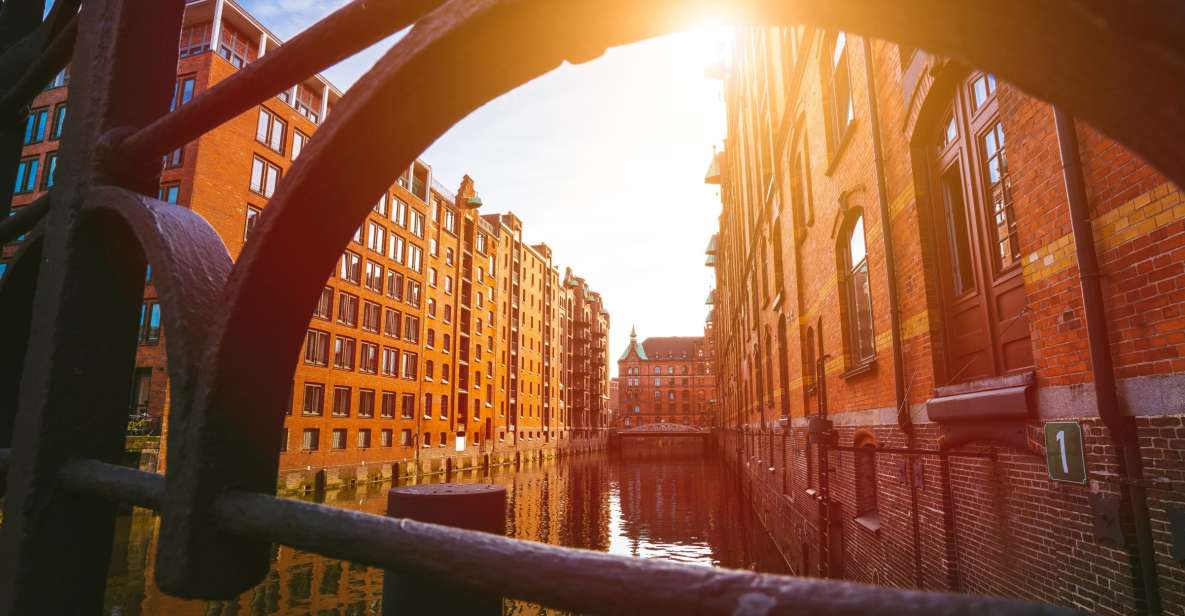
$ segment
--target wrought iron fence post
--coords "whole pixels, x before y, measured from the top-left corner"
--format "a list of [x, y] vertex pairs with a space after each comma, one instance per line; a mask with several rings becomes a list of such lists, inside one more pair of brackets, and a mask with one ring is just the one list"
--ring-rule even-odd
[[[387, 515], [501, 535], [506, 533], [506, 491], [505, 487], [488, 484], [436, 484], [393, 488], [388, 491]], [[469, 592], [437, 577], [431, 578], [416, 574], [387, 570], [384, 574], [383, 597], [383, 616], [430, 613], [488, 615], [497, 616], [502, 613], [502, 596]]]
[[72, 66], [71, 116], [62, 139], [58, 183], [52, 188], [44, 235], [29, 241], [42, 243], [38, 261], [18, 260], [17, 267], [38, 268], [31, 323], [4, 323], [7, 330], [29, 330], [16, 414], [5, 404], [3, 422], [14, 421], [12, 453], [3, 527], [0, 531], [0, 614], [96, 614], [102, 610], [116, 505], [112, 500], [65, 489], [62, 476], [64, 466], [77, 458], [119, 463], [122, 458], [136, 342], [137, 317], [142, 299], [145, 258], [136, 240], [122, 222], [85, 208], [96, 185], [115, 184], [142, 194], [152, 194], [158, 185], [159, 159], [153, 156], [134, 156], [104, 161], [104, 137], [116, 129], [143, 125], [166, 112], [175, 76], [177, 42], [184, 0], [93, 0], [81, 14]]

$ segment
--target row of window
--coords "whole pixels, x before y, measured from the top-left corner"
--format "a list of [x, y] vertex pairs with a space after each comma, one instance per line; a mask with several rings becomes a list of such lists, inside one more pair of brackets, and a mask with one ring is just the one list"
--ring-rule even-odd
[[[373, 209], [379, 214], [400, 227], [407, 229], [414, 235], [422, 240], [425, 236], [425, 216], [414, 208], [410, 208], [406, 202], [401, 199], [384, 193], [376, 203]], [[375, 251], [382, 253], [380, 248]]]
[[[411, 393], [396, 394], [390, 391], [377, 392], [373, 389], [363, 388], [358, 389], [357, 407], [353, 407], [354, 401], [353, 388], [349, 386], [339, 385], [333, 387], [330, 412], [332, 417], [348, 417], [355, 416], [367, 419], [375, 417], [377, 396], [379, 417], [385, 419], [394, 419], [398, 404], [399, 418], [409, 420], [414, 419], [416, 411], [416, 395]], [[324, 416], [326, 397], [326, 387], [323, 383], [307, 382], [304, 386], [304, 399], [301, 413], [306, 416]], [[452, 410], [448, 394], [436, 395], [424, 392], [422, 401], [423, 419], [433, 420], [433, 410], [438, 411], [440, 419], [447, 420]], [[482, 400], [473, 398], [473, 419], [481, 419]]]
[[380, 264], [367, 260], [365, 270], [366, 276], [363, 280], [363, 260], [360, 255], [347, 250], [339, 262], [339, 278], [349, 283], [362, 286], [378, 294], [383, 294], [392, 299], [405, 302], [414, 307], [420, 307], [422, 286], [419, 282], [406, 277], [392, 268], [385, 268]]
[[52, 141], [60, 140], [66, 116], [67, 104], [63, 102], [54, 107], [51, 120], [51, 108], [47, 106], [31, 110], [26, 119], [23, 137], [23, 145], [39, 143], [48, 139]]
[[[44, 154], [44, 164], [41, 156], [35, 156], [19, 159], [18, 164], [13, 194], [25, 194], [40, 190], [46, 190], [52, 187], [55, 182], [58, 159], [58, 152], [54, 151]], [[40, 176], [40, 185], [37, 183]]]
[[[352, 371], [357, 368], [359, 372], [415, 380], [418, 376], [418, 354], [364, 341], [360, 342], [353, 338], [338, 335], [333, 337], [333, 368]], [[330, 333], [309, 328], [306, 338], [304, 359], [305, 363], [316, 366], [328, 366], [330, 343]]]

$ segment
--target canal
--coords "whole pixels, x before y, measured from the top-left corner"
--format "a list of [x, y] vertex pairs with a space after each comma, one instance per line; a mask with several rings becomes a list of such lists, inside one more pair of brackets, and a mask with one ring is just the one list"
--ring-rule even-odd
[[[452, 482], [501, 484], [508, 489], [507, 533], [517, 538], [675, 562], [787, 574], [788, 568], [740, 493], [735, 481], [714, 456], [674, 459], [624, 460], [606, 455], [585, 455], [552, 460], [515, 470], [506, 466], [489, 472], [454, 475]], [[203, 616], [292, 615], [339, 616], [381, 613], [382, 571], [280, 546], [274, 551], [272, 567], [265, 580], [233, 601], [191, 601], [165, 596], [152, 583], [158, 518], [150, 512], [137, 509], [119, 518], [108, 583], [105, 613], [114, 616], [159, 615]], [[324, 496], [326, 504], [379, 514], [384, 513], [388, 483], [331, 491]], [[506, 614], [544, 614], [537, 605], [506, 601]], [[445, 479], [436, 475], [421, 482], [436, 483]]]

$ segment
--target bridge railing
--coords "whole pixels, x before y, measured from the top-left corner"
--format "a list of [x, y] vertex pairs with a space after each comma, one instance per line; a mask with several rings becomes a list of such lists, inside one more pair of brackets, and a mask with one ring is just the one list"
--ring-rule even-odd
[[[475, 107], [567, 60], [587, 60], [608, 46], [661, 32], [657, 16], [679, 4], [665, 0], [555, 3], [550, 0], [355, 0], [170, 113], [184, 0], [58, 0], [46, 18], [41, 0], [7, 0], [0, 15], [0, 143], [0, 171], [14, 170], [22, 149], [15, 123], [38, 91], [70, 63], [70, 118], [61, 141], [57, 180], [47, 195], [8, 219], [13, 181], [0, 176], [0, 242], [30, 233], [0, 283], [0, 457], [7, 479], [0, 543], [0, 615], [101, 612], [118, 504], [127, 503], [161, 512], [156, 584], [169, 595], [229, 600], [259, 582], [268, 571], [273, 542], [381, 568], [455, 580], [458, 586], [585, 613], [1040, 614], [1063, 614], [1066, 609], [999, 598], [921, 592], [672, 564], [552, 546], [277, 498], [273, 493], [293, 362], [326, 276], [379, 195], [436, 138]], [[413, 23], [415, 27], [344, 96], [281, 183], [236, 263], [214, 230], [192, 210], [156, 200], [161, 157], [292, 85]], [[162, 309], [171, 384], [166, 476], [120, 467], [146, 262], [151, 263]], [[419, 95], [425, 82], [434, 83], [433, 96]], [[524, 55], [523, 40], [541, 45]], [[542, 32], [576, 34], [550, 40]]]

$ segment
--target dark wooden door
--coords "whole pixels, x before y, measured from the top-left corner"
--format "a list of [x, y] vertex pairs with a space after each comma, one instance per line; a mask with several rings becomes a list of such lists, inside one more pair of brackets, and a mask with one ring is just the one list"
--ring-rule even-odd
[[935, 199], [933, 231], [937, 243], [943, 301], [947, 384], [1029, 369], [1033, 362], [1008, 165], [1006, 134], [998, 113], [995, 78], [978, 72], [963, 83], [938, 127], [932, 176], [932, 188]]

